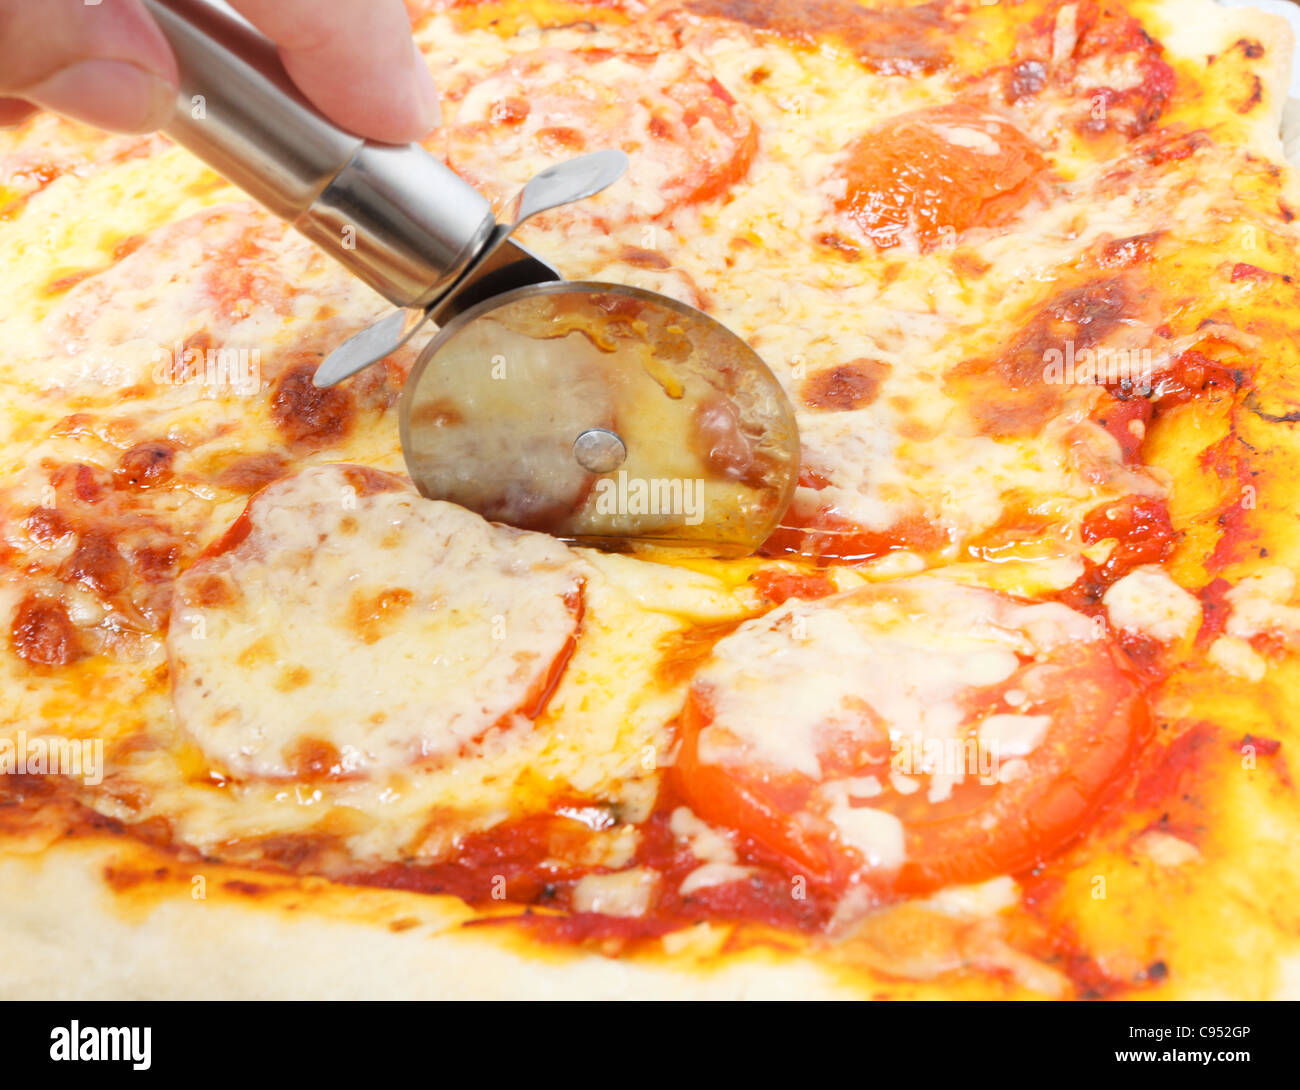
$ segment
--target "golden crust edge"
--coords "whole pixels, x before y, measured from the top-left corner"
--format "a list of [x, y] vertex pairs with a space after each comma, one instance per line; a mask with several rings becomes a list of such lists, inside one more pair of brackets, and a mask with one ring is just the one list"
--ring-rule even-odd
[[[1058, 997], [974, 968], [929, 979], [897, 979], [835, 962], [833, 953], [760, 945], [733, 952], [714, 947], [625, 957], [541, 942], [514, 925], [461, 927], [484, 916], [449, 896], [343, 885], [318, 878], [294, 878], [199, 861], [187, 862], [129, 839], [89, 835], [0, 852], [0, 1000], [621, 1000], [704, 1000], [1025, 999]], [[1192, 980], [1184, 991], [1171, 980], [1160, 990], [1160, 999], [1261, 999]], [[1280, 957], [1271, 999], [1300, 999], [1300, 955]], [[195, 897], [194, 879], [204, 877], [203, 896]]]
[[[340, 886], [319, 880], [296, 885], [260, 875], [261, 892], [228, 893], [223, 887], [231, 868], [198, 863], [178, 867], [168, 884], [113, 891], [105, 879], [105, 869], [159, 856], [139, 855], [114, 841], [66, 840], [29, 855], [0, 854], [0, 1000], [381, 999], [827, 999], [863, 998], [863, 994], [808, 959], [778, 958], [762, 950], [717, 959], [714, 966], [692, 965], [687, 957], [627, 960], [529, 943], [525, 952], [517, 929], [478, 928], [472, 934], [455, 927], [475, 914], [447, 897]], [[203, 899], [193, 897], [190, 872], [210, 878]]]
[[1252, 72], [1262, 80], [1263, 105], [1249, 121], [1251, 150], [1280, 162], [1286, 162], [1281, 135], [1282, 122], [1296, 46], [1296, 37], [1288, 21], [1281, 16], [1252, 7], [1225, 7], [1211, 0], [1154, 0], [1144, 6], [1158, 24], [1153, 31], [1170, 52], [1187, 61], [1203, 63], [1207, 55], [1223, 56], [1242, 38], [1254, 38], [1266, 44], [1265, 56], [1252, 61]]

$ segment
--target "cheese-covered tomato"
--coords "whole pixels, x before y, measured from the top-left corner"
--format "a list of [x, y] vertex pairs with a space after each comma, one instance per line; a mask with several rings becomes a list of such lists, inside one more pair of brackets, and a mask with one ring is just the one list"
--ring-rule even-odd
[[994, 227], [1010, 222], [1039, 191], [1046, 164], [1026, 134], [1002, 116], [959, 104], [922, 109], [889, 119], [862, 134], [849, 146], [841, 170], [847, 188], [837, 207], [881, 250], [911, 241], [923, 252], [944, 244], [954, 244], [963, 233], [975, 227]]
[[358, 467], [327, 464], [282, 479], [259, 492], [227, 534], [177, 581], [168, 642], [175, 708], [180, 726], [214, 763], [235, 777], [313, 779], [346, 778], [456, 757], [503, 741], [512, 731], [527, 730], [542, 709], [572, 651], [582, 608], [582, 583], [572, 554], [554, 539], [496, 526], [454, 505], [422, 499], [397, 477]]
[[736, 24], [750, 28], [760, 40], [773, 35], [798, 46], [822, 45], [837, 53], [845, 51], [870, 71], [891, 75], [913, 76], [937, 71], [950, 63], [946, 37], [957, 33], [944, 3], [932, 2], [869, 7], [854, 0], [667, 0], [654, 6], [652, 11], [688, 43], [708, 42], [722, 35], [733, 36]]
[[380, 310], [373, 294], [299, 235], [251, 203], [241, 202], [211, 207], [124, 240], [110, 265], [84, 270], [46, 285], [52, 306], [39, 327], [38, 338], [21, 350], [47, 362], [36, 372], [46, 387], [117, 399], [124, 389], [171, 400], [257, 395], [264, 380], [272, 380], [293, 353], [324, 352], [372, 320]]
[[564, 50], [547, 48], [517, 57], [461, 91], [449, 88], [448, 160], [452, 166], [501, 205], [535, 174], [559, 161], [606, 148], [622, 148], [632, 161], [626, 176], [598, 197], [547, 214], [541, 222], [552, 224], [579, 220], [607, 228], [623, 222], [643, 222], [685, 204], [715, 199], [747, 173], [757, 146], [757, 130], [751, 118], [714, 77], [678, 51], [621, 52], [607, 49]]
[[792, 599], [720, 641], [693, 681], [681, 722], [683, 742], [674, 771], [678, 789], [695, 812], [710, 822], [731, 827], [796, 873], [837, 888], [860, 881], [881, 894], [922, 891], [1024, 869], [1077, 834], [1132, 751], [1148, 714], [1137, 683], [1103, 627], [1058, 603], [1033, 603], [932, 576], [918, 576], [811, 601]]

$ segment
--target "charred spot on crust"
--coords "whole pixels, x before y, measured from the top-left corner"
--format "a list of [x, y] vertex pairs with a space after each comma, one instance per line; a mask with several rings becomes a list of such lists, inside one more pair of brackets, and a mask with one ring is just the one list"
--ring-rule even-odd
[[183, 550], [178, 541], [155, 543], [143, 546], [133, 551], [132, 558], [141, 579], [146, 583], [165, 583], [175, 576]]
[[1098, 345], [1122, 324], [1131, 309], [1134, 295], [1124, 279], [1116, 275], [1060, 290], [1039, 307], [1006, 350], [995, 358], [966, 361], [952, 370], [953, 381], [968, 386], [966, 401], [980, 427], [991, 436], [1022, 434], [1041, 425], [1059, 402], [1061, 387], [1045, 382], [1046, 367], [1054, 354], [1064, 359], [1071, 344], [1075, 353]]
[[56, 508], [44, 507], [36, 507], [28, 516], [23, 525], [34, 542], [46, 545], [56, 542], [72, 532], [72, 527], [68, 520]]
[[1250, 91], [1246, 98], [1236, 107], [1236, 112], [1243, 114], [1248, 113], [1263, 100], [1263, 86], [1262, 81], [1258, 75], [1251, 75], [1252, 82]]
[[174, 462], [177, 452], [177, 444], [167, 440], [151, 440], [137, 444], [125, 452], [120, 459], [116, 475], [122, 485], [143, 489], [168, 480], [172, 475]]
[[89, 530], [81, 534], [74, 552], [63, 562], [58, 571], [58, 578], [65, 583], [78, 583], [93, 589], [104, 595], [117, 594], [127, 585], [128, 563], [118, 550], [111, 536], [103, 530]]
[[350, 390], [337, 386], [318, 388], [311, 382], [317, 366], [316, 361], [305, 361], [294, 366], [281, 375], [274, 385], [271, 403], [271, 419], [290, 446], [313, 450], [332, 445], [347, 436], [356, 414], [354, 397]]
[[865, 358], [860, 358], [813, 375], [803, 385], [800, 395], [805, 404], [815, 408], [843, 411], [855, 410], [868, 406], [875, 400], [883, 380], [890, 370], [890, 365], [881, 361]]
[[58, 600], [32, 592], [28, 594], [18, 606], [11, 627], [11, 643], [15, 654], [30, 664], [42, 666], [63, 666], [74, 662], [84, 654], [77, 629], [73, 624], [64, 605]]

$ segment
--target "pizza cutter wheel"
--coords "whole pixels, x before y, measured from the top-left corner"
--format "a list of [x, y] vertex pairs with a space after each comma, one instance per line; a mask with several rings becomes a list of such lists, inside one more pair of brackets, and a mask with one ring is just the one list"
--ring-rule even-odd
[[790, 403], [773, 375], [746, 343], [701, 311], [654, 292], [613, 284], [563, 281], [558, 271], [513, 241], [510, 233], [534, 214], [593, 195], [620, 178], [628, 163], [622, 151], [602, 151], [548, 168], [528, 183], [501, 224], [485, 198], [421, 147], [373, 145], [337, 128], [313, 108], [288, 80], [273, 45], [219, 0], [144, 0], [173, 47], [180, 71], [180, 94], [167, 133], [291, 224], [399, 308], [340, 345], [321, 365], [314, 382], [330, 386], [398, 349], [428, 320], [440, 326], [405, 383], [400, 412], [401, 443], [409, 472], [423, 495], [460, 504], [492, 520], [604, 547], [642, 551], [668, 548], [714, 555], [743, 555], [756, 549], [776, 528], [792, 497], [798, 476], [798, 433]]
[[600, 283], [559, 281], [516, 289], [478, 304], [446, 325], [420, 357], [405, 386], [400, 413], [402, 446], [411, 475], [424, 494], [463, 505], [493, 520], [607, 547], [636, 543], [690, 548], [717, 554], [751, 553], [774, 529], [791, 496], [798, 459], [797, 434], [789, 422], [790, 408], [777, 382], [740, 339], [697, 309], [641, 289]]

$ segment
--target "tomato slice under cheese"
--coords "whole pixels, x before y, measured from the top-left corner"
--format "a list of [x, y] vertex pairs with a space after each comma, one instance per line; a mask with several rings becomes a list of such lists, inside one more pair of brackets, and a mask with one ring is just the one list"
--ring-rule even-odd
[[239, 202], [209, 208], [122, 241], [113, 264], [79, 272], [45, 286], [53, 302], [29, 351], [46, 353], [54, 364], [40, 369], [40, 380], [47, 389], [76, 389], [89, 395], [111, 390], [114, 401], [125, 387], [138, 397], [167, 395], [183, 401], [232, 393], [245, 398], [258, 393], [262, 379], [273, 379], [290, 357], [284, 330], [293, 329], [292, 350], [301, 354], [328, 349], [375, 318], [379, 300], [360, 282], [346, 276], [306, 240], [251, 204]]
[[447, 131], [449, 164], [495, 200], [499, 207], [541, 169], [578, 155], [607, 148], [622, 148], [632, 161], [626, 176], [600, 196], [544, 215], [539, 223], [575, 222], [575, 217], [607, 229], [623, 222], [643, 222], [682, 205], [716, 198], [747, 173], [757, 147], [757, 130], [751, 118], [716, 79], [679, 51], [622, 52], [604, 49], [563, 50], [547, 48], [517, 57], [473, 84], [460, 96], [452, 89], [454, 118]]
[[496, 526], [454, 505], [422, 499], [397, 477], [358, 467], [329, 464], [301, 471], [260, 491], [225, 536], [178, 580], [168, 640], [175, 710], [181, 727], [213, 761], [234, 776], [308, 779], [352, 777], [450, 758], [488, 744], [487, 737], [531, 728], [573, 650], [582, 607], [582, 582], [572, 553], [552, 538]]
[[791, 600], [721, 640], [694, 678], [681, 723], [683, 742], [674, 771], [678, 789], [698, 816], [736, 829], [795, 872], [837, 888], [859, 881], [883, 894], [922, 891], [1021, 870], [1058, 848], [1081, 829], [1141, 736], [1147, 714], [1138, 684], [1103, 627], [1058, 603], [1032, 603], [932, 576], [917, 576], [813, 601]]
[[842, 170], [847, 188], [837, 207], [880, 249], [894, 248], [910, 238], [923, 253], [945, 244], [953, 244], [971, 228], [1000, 226], [1010, 221], [1040, 192], [1047, 165], [1028, 137], [1008, 119], [958, 103], [923, 109], [887, 120], [862, 134], [849, 146]]

